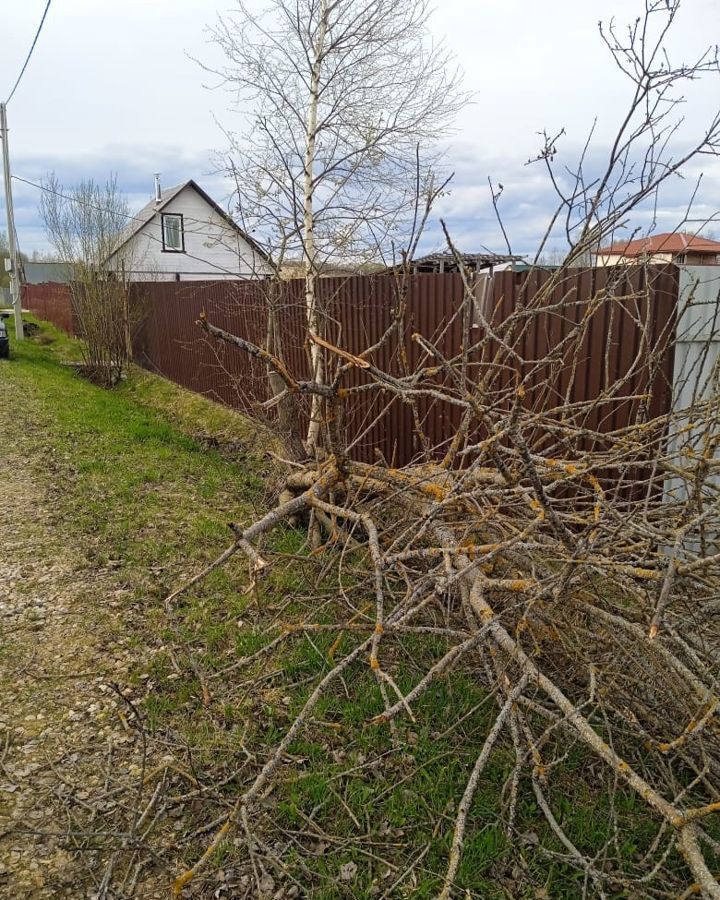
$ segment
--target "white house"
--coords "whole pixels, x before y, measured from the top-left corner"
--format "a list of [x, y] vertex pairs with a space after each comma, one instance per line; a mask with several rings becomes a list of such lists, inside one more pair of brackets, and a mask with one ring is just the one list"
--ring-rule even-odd
[[120, 244], [109, 260], [111, 266], [124, 269], [125, 275], [131, 281], [232, 280], [262, 278], [272, 273], [266, 254], [193, 179], [163, 191], [156, 175], [154, 198], [134, 216]]

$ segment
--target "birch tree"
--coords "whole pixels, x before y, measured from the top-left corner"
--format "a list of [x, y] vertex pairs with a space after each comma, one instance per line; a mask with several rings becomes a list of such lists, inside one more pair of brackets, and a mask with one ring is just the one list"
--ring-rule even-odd
[[[260, 232], [275, 252], [278, 269], [287, 255], [301, 256], [303, 263], [307, 328], [311, 335], [322, 335], [324, 312], [318, 298], [317, 281], [321, 267], [333, 262], [359, 261], [392, 255], [416, 209], [418, 195], [432, 194], [438, 160], [436, 140], [447, 131], [458, 108], [468, 100], [448, 49], [431, 41], [428, 28], [430, 12], [428, 0], [274, 0], [259, 18], [242, 0], [238, 0], [236, 11], [218, 19], [210, 34], [225, 56], [226, 64], [217, 72], [233, 95], [233, 107], [241, 117], [241, 129], [226, 131], [230, 148], [222, 165], [236, 180], [239, 215], [250, 230]], [[321, 347], [310, 342], [312, 379], [321, 384], [325, 377]], [[314, 397], [307, 443], [310, 450], [318, 441], [320, 420], [318, 397]]]

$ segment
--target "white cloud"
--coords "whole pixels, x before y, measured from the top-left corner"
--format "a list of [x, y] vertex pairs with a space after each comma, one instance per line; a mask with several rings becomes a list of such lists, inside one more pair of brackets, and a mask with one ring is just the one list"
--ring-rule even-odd
[[[229, 94], [204, 88], [215, 81], [188, 56], [218, 62], [217, 50], [209, 43], [203, 28], [215, 18], [215, 4], [200, 0], [64, 0], [53, 4], [30, 66], [9, 108], [13, 170], [34, 181], [51, 169], [68, 183], [89, 175], [100, 179], [115, 170], [123, 187], [138, 206], [150, 195], [153, 171], [162, 171], [165, 185], [192, 177], [200, 179], [221, 201], [231, 188], [210, 176], [212, 150], [225, 144], [214, 118], [231, 125]], [[437, 208], [465, 248], [504, 246], [490, 202], [487, 175], [504, 185], [502, 205], [514, 246], [527, 253], [535, 246], [551, 209], [552, 196], [541, 168], [524, 164], [538, 150], [540, 130], [567, 129], [563, 152], [573, 160], [596, 117], [598, 146], [605, 146], [622, 113], [627, 88], [596, 33], [598, 19], [632, 20], [642, 6], [638, 0], [443, 0], [434, 18], [435, 31], [453, 48], [476, 100], [459, 116], [457, 134], [448, 148], [448, 167], [457, 171], [452, 193]], [[3, 53], [0, 57], [0, 88], [5, 92], [15, 78], [44, 7], [44, 0], [24, 0], [23, 4], [5, 1], [3, 12]], [[672, 42], [676, 58], [688, 60], [720, 33], [720, 4], [715, 0], [685, 0]], [[36, 218], [37, 193], [16, 184], [19, 236], [24, 249], [42, 248], [45, 242]], [[697, 136], [703, 120], [718, 103], [710, 84], [697, 83], [692, 90], [680, 143]], [[718, 206], [720, 175], [715, 161], [701, 160], [707, 172], [695, 209], [700, 217], [711, 215]], [[669, 185], [657, 223], [669, 228], [682, 212], [690, 181]], [[441, 243], [437, 223], [427, 241]], [[646, 210], [637, 220], [644, 226], [652, 216]], [[265, 0], [249, 0], [260, 9]]]

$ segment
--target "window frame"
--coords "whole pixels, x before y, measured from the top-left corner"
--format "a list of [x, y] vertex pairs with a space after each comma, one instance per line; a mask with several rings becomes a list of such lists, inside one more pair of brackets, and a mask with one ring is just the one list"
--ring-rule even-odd
[[[161, 213], [161, 225], [162, 247], [162, 252], [175, 253], [185, 253], [184, 215], [181, 213]], [[180, 219], [180, 229], [181, 247], [170, 247], [166, 245], [166, 237], [165, 222], [166, 218]]]

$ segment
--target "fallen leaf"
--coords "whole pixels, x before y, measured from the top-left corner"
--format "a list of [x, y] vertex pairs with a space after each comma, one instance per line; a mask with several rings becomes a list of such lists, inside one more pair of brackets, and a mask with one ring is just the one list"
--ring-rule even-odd
[[348, 882], [354, 879], [358, 870], [358, 866], [353, 861], [340, 866], [339, 874], [340, 880]]

